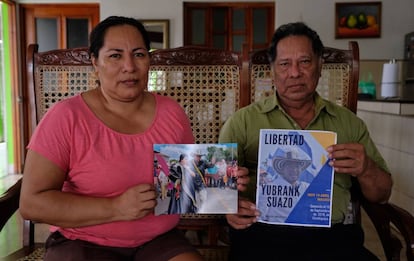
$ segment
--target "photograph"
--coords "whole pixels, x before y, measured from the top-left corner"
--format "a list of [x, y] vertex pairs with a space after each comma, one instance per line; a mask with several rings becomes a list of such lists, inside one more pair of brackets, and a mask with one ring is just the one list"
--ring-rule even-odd
[[336, 38], [377, 38], [381, 36], [381, 2], [356, 2], [351, 3], [336, 3], [335, 28], [336, 28], [335, 33]]
[[155, 215], [170, 214], [222, 214], [237, 213], [237, 204], [238, 198], [236, 174], [237, 166], [237, 144], [233, 143], [218, 143], [216, 144], [154, 144], [154, 183], [159, 195], [157, 199], [158, 203], [155, 209]]
[[151, 43], [151, 48], [154, 49], [164, 49], [169, 48], [169, 20], [167, 19], [154, 19], [152, 20], [140, 20], [143, 24], [148, 33]]

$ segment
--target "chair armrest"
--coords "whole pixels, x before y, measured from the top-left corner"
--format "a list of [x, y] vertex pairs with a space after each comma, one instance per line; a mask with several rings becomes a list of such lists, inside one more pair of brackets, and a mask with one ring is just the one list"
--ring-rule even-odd
[[19, 202], [21, 183], [21, 179], [19, 179], [15, 184], [11, 186], [8, 190], [1, 195], [0, 196], [0, 210], [1, 208], [0, 217], [0, 231], [9, 219], [19, 207]]
[[388, 214], [392, 223], [399, 231], [404, 239], [406, 246], [407, 260], [414, 260], [414, 217], [407, 211], [391, 203], [386, 204]]
[[[380, 204], [376, 203], [371, 203], [364, 200], [362, 206], [370, 218], [376, 229], [380, 238], [387, 260], [399, 260], [402, 245], [405, 244], [407, 260], [414, 260], [414, 217], [407, 211], [391, 203]], [[400, 238], [395, 234], [395, 230], [399, 232]]]

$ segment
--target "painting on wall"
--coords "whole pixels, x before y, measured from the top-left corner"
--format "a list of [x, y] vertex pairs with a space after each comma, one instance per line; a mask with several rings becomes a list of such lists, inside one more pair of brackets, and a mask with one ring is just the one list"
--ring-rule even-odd
[[169, 20], [167, 19], [163, 19], [159, 20], [140, 20], [148, 32], [151, 43], [151, 48], [154, 49], [162, 49], [169, 48]]
[[336, 3], [335, 28], [336, 32], [335, 33], [336, 38], [377, 38], [381, 36], [381, 2], [348, 2], [346, 3]]

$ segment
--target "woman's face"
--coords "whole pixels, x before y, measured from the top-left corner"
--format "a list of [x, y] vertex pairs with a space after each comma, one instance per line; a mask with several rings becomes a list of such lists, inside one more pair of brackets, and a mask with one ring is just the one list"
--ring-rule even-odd
[[186, 157], [185, 156], [182, 160], [181, 164], [183, 165], [187, 165], [188, 162], [188, 158]]
[[129, 101], [133, 100], [143, 92], [147, 87], [149, 66], [150, 62], [149, 52], [146, 48], [141, 33], [134, 27], [130, 25], [118, 25], [107, 29], [104, 39], [104, 43], [102, 47], [99, 51], [99, 58], [92, 57], [92, 62], [99, 80], [102, 91], [111, 98], [123, 101]]

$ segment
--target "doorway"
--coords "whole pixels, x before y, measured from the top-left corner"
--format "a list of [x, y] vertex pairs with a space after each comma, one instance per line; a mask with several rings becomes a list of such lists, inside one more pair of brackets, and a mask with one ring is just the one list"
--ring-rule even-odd
[[20, 38], [22, 43], [21, 50], [21, 69], [22, 85], [21, 96], [24, 103], [21, 113], [23, 114], [22, 124], [18, 125], [18, 133], [22, 133], [20, 146], [16, 148], [23, 164], [25, 158], [26, 148], [32, 130], [29, 126], [31, 113], [28, 104], [29, 100], [27, 79], [26, 74], [26, 57], [27, 47], [31, 44], [36, 42], [39, 46], [39, 51], [42, 52], [54, 49], [62, 49], [88, 46], [88, 36], [91, 31], [99, 22], [99, 4], [91, 3], [86, 4], [19, 4], [20, 23], [22, 27]]

